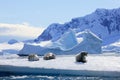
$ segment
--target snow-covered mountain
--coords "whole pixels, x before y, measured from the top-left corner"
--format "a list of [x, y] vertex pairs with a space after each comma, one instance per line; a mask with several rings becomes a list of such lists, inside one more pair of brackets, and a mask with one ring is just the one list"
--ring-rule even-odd
[[86, 30], [84, 29], [88, 29], [90, 30], [98, 36], [103, 40], [103, 45], [106, 45], [114, 42], [119, 39], [120, 39], [120, 12], [120, 8], [116, 8], [118, 9], [98, 9], [94, 12], [90, 14], [83, 17], [75, 18], [73, 19], [69, 22], [63, 24], [55, 23], [52, 24], [45, 30], [44, 31], [36, 40], [35, 38], [35, 42], [45, 41], [50, 40], [55, 41], [59, 39], [65, 32], [71, 28], [72, 29], [77, 33]]

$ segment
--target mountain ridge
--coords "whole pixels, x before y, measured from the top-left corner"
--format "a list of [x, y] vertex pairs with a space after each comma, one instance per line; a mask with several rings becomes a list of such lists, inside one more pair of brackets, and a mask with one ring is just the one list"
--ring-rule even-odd
[[[94, 12], [90, 14], [83, 17], [74, 18], [69, 22], [63, 23], [65, 24], [54, 23], [48, 26], [48, 28], [43, 31], [44, 32], [33, 41], [37, 42], [51, 40], [54, 42], [55, 41], [59, 39], [64, 33], [70, 29], [73, 29], [76, 33], [86, 30], [84, 29], [88, 29], [90, 30], [98, 36], [103, 40], [103, 44], [105, 44], [105, 45], [116, 41], [117, 40], [120, 39], [119, 34], [120, 36], [120, 8], [116, 8], [118, 9], [98, 9]], [[117, 38], [115, 38], [115, 40], [111, 40], [111, 38], [115, 37], [117, 36]], [[112, 41], [108, 41], [108, 39], [110, 40]]]

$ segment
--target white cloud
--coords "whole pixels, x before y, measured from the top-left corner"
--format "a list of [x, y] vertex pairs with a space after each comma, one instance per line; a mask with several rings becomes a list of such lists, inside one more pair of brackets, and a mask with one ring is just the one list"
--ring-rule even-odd
[[37, 37], [43, 32], [44, 28], [40, 27], [36, 27], [30, 26], [30, 25], [26, 23], [20, 24], [12, 24], [0, 23], [0, 36], [14, 36], [23, 37], [27, 37], [36, 38]]

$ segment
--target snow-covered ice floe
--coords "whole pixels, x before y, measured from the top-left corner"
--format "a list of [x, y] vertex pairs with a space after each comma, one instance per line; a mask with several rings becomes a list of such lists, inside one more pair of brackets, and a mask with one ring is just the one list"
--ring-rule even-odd
[[81, 76], [103, 76], [116, 77], [120, 77], [120, 55], [109, 55], [111, 56], [105, 55], [88, 55], [87, 59], [87, 63], [81, 63], [75, 62], [75, 55], [68, 55], [70, 56], [63, 55], [65, 56], [60, 55], [62, 56], [57, 56], [56, 59], [51, 60], [47, 60], [47, 61], [40, 57], [40, 60], [38, 61], [28, 61], [27, 58], [20, 57], [9, 59], [5, 59], [7, 58], [0, 57], [0, 72], [7, 72], [13, 74], [37, 74], [54, 75], [64, 75]]

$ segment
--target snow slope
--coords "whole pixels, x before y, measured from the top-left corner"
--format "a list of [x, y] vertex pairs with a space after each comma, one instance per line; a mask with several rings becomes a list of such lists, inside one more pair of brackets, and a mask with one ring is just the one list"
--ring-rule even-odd
[[6, 72], [15, 73], [32, 74], [46, 74], [51, 75], [49, 74], [58, 75], [74, 75], [91, 76], [103, 76], [116, 77], [120, 77], [120, 55], [112, 55], [110, 56], [106, 55], [108, 56], [102, 55], [88, 55], [87, 59], [87, 63], [81, 63], [75, 62], [75, 55], [70, 55], [72, 56], [57, 56], [56, 59], [50, 60], [47, 61], [40, 57], [40, 59], [41, 60], [32, 62], [27, 60], [27, 56], [25, 59], [25, 57], [23, 58], [19, 57], [7, 59], [2, 57], [1, 55], [0, 58], [0, 72]]
[[120, 39], [120, 13], [119, 15], [120, 11], [120, 8], [116, 8], [118, 9], [98, 9], [94, 12], [90, 14], [83, 17], [80, 17], [72, 19], [70, 22], [67, 22], [63, 24], [55, 23], [52, 24], [45, 30], [44, 31], [36, 40], [35, 38], [35, 42], [45, 41], [50, 40], [55, 41], [59, 39], [64, 33], [70, 29], [73, 29], [76, 33], [86, 30], [84, 29], [88, 29], [90, 30], [95, 34], [101, 38], [102, 38], [103, 42], [103, 45], [107, 45], [112, 43], [118, 40], [119, 39]]

